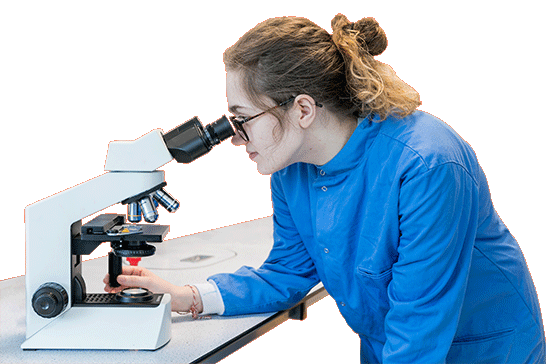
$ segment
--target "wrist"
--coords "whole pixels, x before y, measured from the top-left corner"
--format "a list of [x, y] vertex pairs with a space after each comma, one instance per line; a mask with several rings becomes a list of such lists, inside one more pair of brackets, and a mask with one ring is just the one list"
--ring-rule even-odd
[[177, 312], [190, 312], [193, 310], [192, 307], [195, 307], [196, 314], [203, 312], [203, 306], [201, 298], [199, 292], [196, 288], [192, 286], [187, 285], [182, 287], [176, 287], [176, 289], [171, 292], [171, 310]]

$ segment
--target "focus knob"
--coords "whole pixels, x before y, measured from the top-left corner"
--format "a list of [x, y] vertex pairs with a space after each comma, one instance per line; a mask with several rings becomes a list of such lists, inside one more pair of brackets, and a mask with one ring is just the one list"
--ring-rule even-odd
[[68, 303], [68, 296], [66, 290], [59, 284], [50, 282], [41, 285], [32, 297], [32, 305], [35, 312], [40, 316], [46, 318], [52, 318], [57, 316], [64, 310]]

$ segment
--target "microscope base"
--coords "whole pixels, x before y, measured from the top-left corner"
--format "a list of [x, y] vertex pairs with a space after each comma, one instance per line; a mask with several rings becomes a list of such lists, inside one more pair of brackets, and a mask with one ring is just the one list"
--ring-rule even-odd
[[78, 306], [72, 307], [25, 341], [21, 346], [22, 349], [96, 349], [119, 350], [155, 350], [167, 344], [171, 338], [171, 296], [165, 293], [158, 307], [92, 307]]

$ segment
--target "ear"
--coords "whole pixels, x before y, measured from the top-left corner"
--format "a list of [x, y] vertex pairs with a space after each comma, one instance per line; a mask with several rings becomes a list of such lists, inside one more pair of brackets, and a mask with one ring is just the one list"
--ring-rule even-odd
[[310, 127], [315, 120], [317, 115], [316, 105], [314, 99], [308, 95], [302, 94], [295, 97], [294, 104], [296, 115], [297, 120], [296, 120], [301, 128], [306, 129]]

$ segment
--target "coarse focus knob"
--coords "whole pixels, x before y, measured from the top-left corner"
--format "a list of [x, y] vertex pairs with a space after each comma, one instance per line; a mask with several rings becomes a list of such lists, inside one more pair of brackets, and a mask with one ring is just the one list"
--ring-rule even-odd
[[65, 289], [57, 283], [49, 282], [41, 285], [32, 297], [32, 305], [35, 312], [40, 316], [46, 318], [52, 318], [57, 316], [64, 310], [68, 303], [68, 295]]

